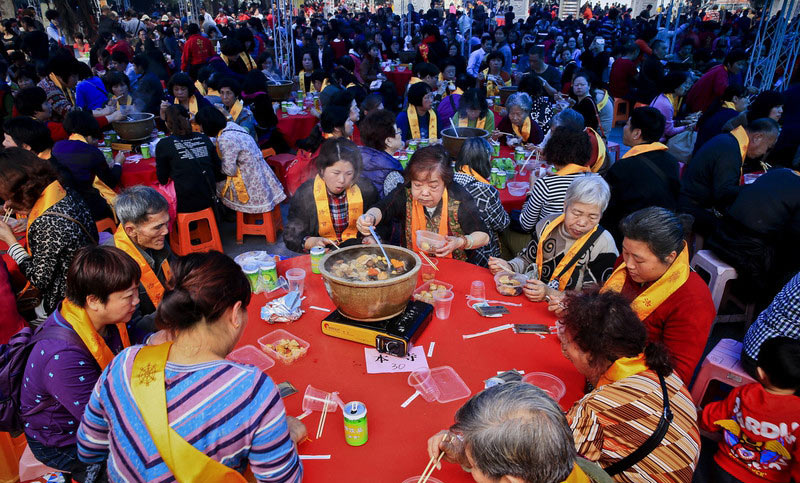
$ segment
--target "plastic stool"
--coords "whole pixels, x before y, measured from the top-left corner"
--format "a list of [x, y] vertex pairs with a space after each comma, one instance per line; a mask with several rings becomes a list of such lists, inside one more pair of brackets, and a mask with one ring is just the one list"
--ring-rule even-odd
[[614, 162], [619, 161], [620, 157], [620, 145], [617, 143], [610, 141], [609, 141], [607, 146], [609, 153], [613, 153], [614, 155]]
[[617, 125], [621, 122], [625, 124], [630, 116], [630, 104], [626, 100], [618, 98], [614, 100], [613, 127]]
[[701, 269], [710, 276], [707, 281], [715, 308], [718, 312], [727, 285], [729, 281], [737, 278], [737, 274], [735, 269], [726, 263], [720, 260], [714, 253], [709, 250], [700, 250], [691, 258], [691, 267], [696, 271]]
[[[184, 257], [190, 253], [206, 252], [212, 250], [223, 251], [222, 244], [214, 214], [211, 207], [201, 211], [192, 213], [179, 213], [177, 216], [176, 227], [170, 237], [170, 245], [174, 253]], [[189, 227], [192, 222], [197, 222], [197, 227], [191, 231]], [[199, 241], [196, 243], [192, 242], [195, 240]]]
[[116, 230], [118, 225], [115, 223], [113, 219], [109, 218], [105, 218], [96, 222], [96, 225], [98, 233], [103, 232], [109, 232], [113, 235]]
[[265, 236], [268, 243], [273, 244], [277, 242], [277, 231], [282, 228], [282, 221], [280, 207], [276, 206], [273, 210], [265, 213], [248, 213], [236, 212], [236, 240], [237, 244], [243, 244], [243, 235], [258, 235]]
[[697, 407], [701, 407], [702, 399], [706, 392], [711, 381], [715, 380], [734, 387], [755, 382], [745, 371], [741, 365], [740, 358], [742, 351], [743, 343], [730, 339], [721, 339], [704, 360], [691, 391], [692, 399]]
[[36, 479], [46, 474], [60, 472], [58, 470], [51, 468], [38, 461], [31, 451], [27, 444], [19, 462], [19, 481], [28, 481]]
[[268, 164], [275, 174], [283, 186], [286, 186], [286, 172], [288, 168], [295, 160], [296, 156], [291, 154], [277, 154], [266, 158]]

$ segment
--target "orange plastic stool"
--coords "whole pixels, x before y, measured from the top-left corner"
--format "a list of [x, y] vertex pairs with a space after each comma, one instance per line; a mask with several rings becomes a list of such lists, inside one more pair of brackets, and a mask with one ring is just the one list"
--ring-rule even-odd
[[626, 100], [618, 98], [614, 100], [614, 104], [613, 125], [615, 126], [622, 122], [623, 124], [626, 123], [630, 115], [630, 104]]
[[243, 244], [243, 235], [254, 235], [265, 236], [268, 243], [272, 244], [277, 242], [277, 231], [282, 228], [282, 219], [279, 205], [271, 211], [264, 213], [248, 213], [236, 212], [236, 244]]
[[113, 219], [109, 218], [105, 218], [96, 222], [96, 225], [98, 233], [106, 231], [113, 235], [116, 230], [118, 225], [115, 223]]
[[[174, 253], [184, 256], [190, 253], [206, 252], [212, 250], [223, 251], [222, 244], [214, 214], [211, 207], [201, 211], [192, 213], [181, 213], [177, 214], [176, 227], [170, 235], [170, 245]], [[189, 227], [192, 222], [197, 222], [197, 227], [191, 230]]]

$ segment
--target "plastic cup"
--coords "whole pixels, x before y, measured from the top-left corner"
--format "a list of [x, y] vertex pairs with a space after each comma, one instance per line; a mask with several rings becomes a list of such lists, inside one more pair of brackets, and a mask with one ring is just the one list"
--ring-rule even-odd
[[431, 262], [433, 262], [433, 265], [429, 264], [427, 261], [423, 260], [420, 270], [421, 277], [423, 283], [435, 279], [437, 272], [436, 268], [435, 268], [438, 264], [438, 260], [431, 258]]
[[452, 302], [454, 295], [452, 291], [438, 291], [434, 293], [434, 307], [437, 319], [444, 320], [449, 318]]
[[304, 281], [306, 274], [305, 270], [298, 268], [294, 268], [287, 270], [285, 275], [287, 280], [289, 284], [289, 291], [297, 291], [301, 295], [303, 294], [304, 286]]
[[561, 379], [548, 373], [538, 372], [533, 372], [524, 375], [522, 381], [538, 387], [547, 393], [558, 403], [562, 397], [563, 398], [566, 392], [566, 387]]
[[[328, 412], [335, 412], [339, 405], [344, 405], [337, 393], [333, 393], [321, 390], [308, 385], [303, 397], [302, 407], [303, 411], [312, 411], [321, 412], [325, 410]], [[326, 399], [328, 400], [326, 405]]]
[[486, 296], [485, 284], [482, 281], [476, 280], [472, 282], [470, 289], [470, 297], [474, 299], [485, 300]]
[[436, 401], [440, 394], [439, 389], [434, 380], [429, 369], [425, 368], [411, 372], [408, 378], [408, 382], [426, 401], [431, 402]]

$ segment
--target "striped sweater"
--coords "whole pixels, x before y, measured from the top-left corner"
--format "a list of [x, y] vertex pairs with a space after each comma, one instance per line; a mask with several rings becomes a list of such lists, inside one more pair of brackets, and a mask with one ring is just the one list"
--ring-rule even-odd
[[[567, 418], [573, 433], [578, 453], [589, 460], [598, 462], [604, 468], [627, 456], [646, 441], [657, 427], [663, 407], [662, 392], [658, 377], [652, 369], [597, 388], [575, 403], [568, 413]], [[662, 442], [656, 449], [635, 465], [614, 477], [617, 482], [681, 482], [690, 483], [699, 455], [700, 440], [695, 407], [680, 378], [673, 372], [666, 380], [670, 405], [674, 418]]]
[[537, 179], [533, 185], [531, 192], [525, 202], [520, 215], [520, 223], [523, 229], [532, 232], [535, 228], [537, 223], [548, 216], [556, 214], [560, 214], [564, 212], [564, 202], [567, 190], [572, 182], [578, 177], [584, 175], [584, 173], [576, 173], [562, 176], [551, 175]]
[[[171, 428], [196, 448], [217, 461], [242, 472], [248, 464], [259, 482], [300, 482], [303, 472], [296, 449], [290, 438], [283, 405], [274, 382], [258, 369], [222, 360], [192, 365], [167, 364], [165, 373], [168, 416]], [[141, 346], [134, 346], [121, 352], [100, 376], [85, 411], [78, 433], [78, 452], [81, 460], [88, 463], [96, 463], [107, 459], [109, 481], [117, 482], [130, 481], [167, 482], [176, 481], [156, 449], [130, 391], [129, 383], [134, 359]]]

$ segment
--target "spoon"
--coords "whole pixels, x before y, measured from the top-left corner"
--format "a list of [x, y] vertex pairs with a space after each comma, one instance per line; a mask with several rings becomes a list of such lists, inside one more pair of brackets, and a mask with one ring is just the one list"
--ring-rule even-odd
[[452, 116], [450, 119], [450, 123], [452, 128], [454, 132], [455, 137], [457, 137], [459, 136], [458, 132], [458, 128], [455, 126]]
[[391, 271], [391, 265], [390, 261], [380, 240], [380, 239], [376, 233], [373, 226], [368, 226], [369, 230], [371, 234], [375, 240], [383, 254], [385, 258], [388, 270]]

